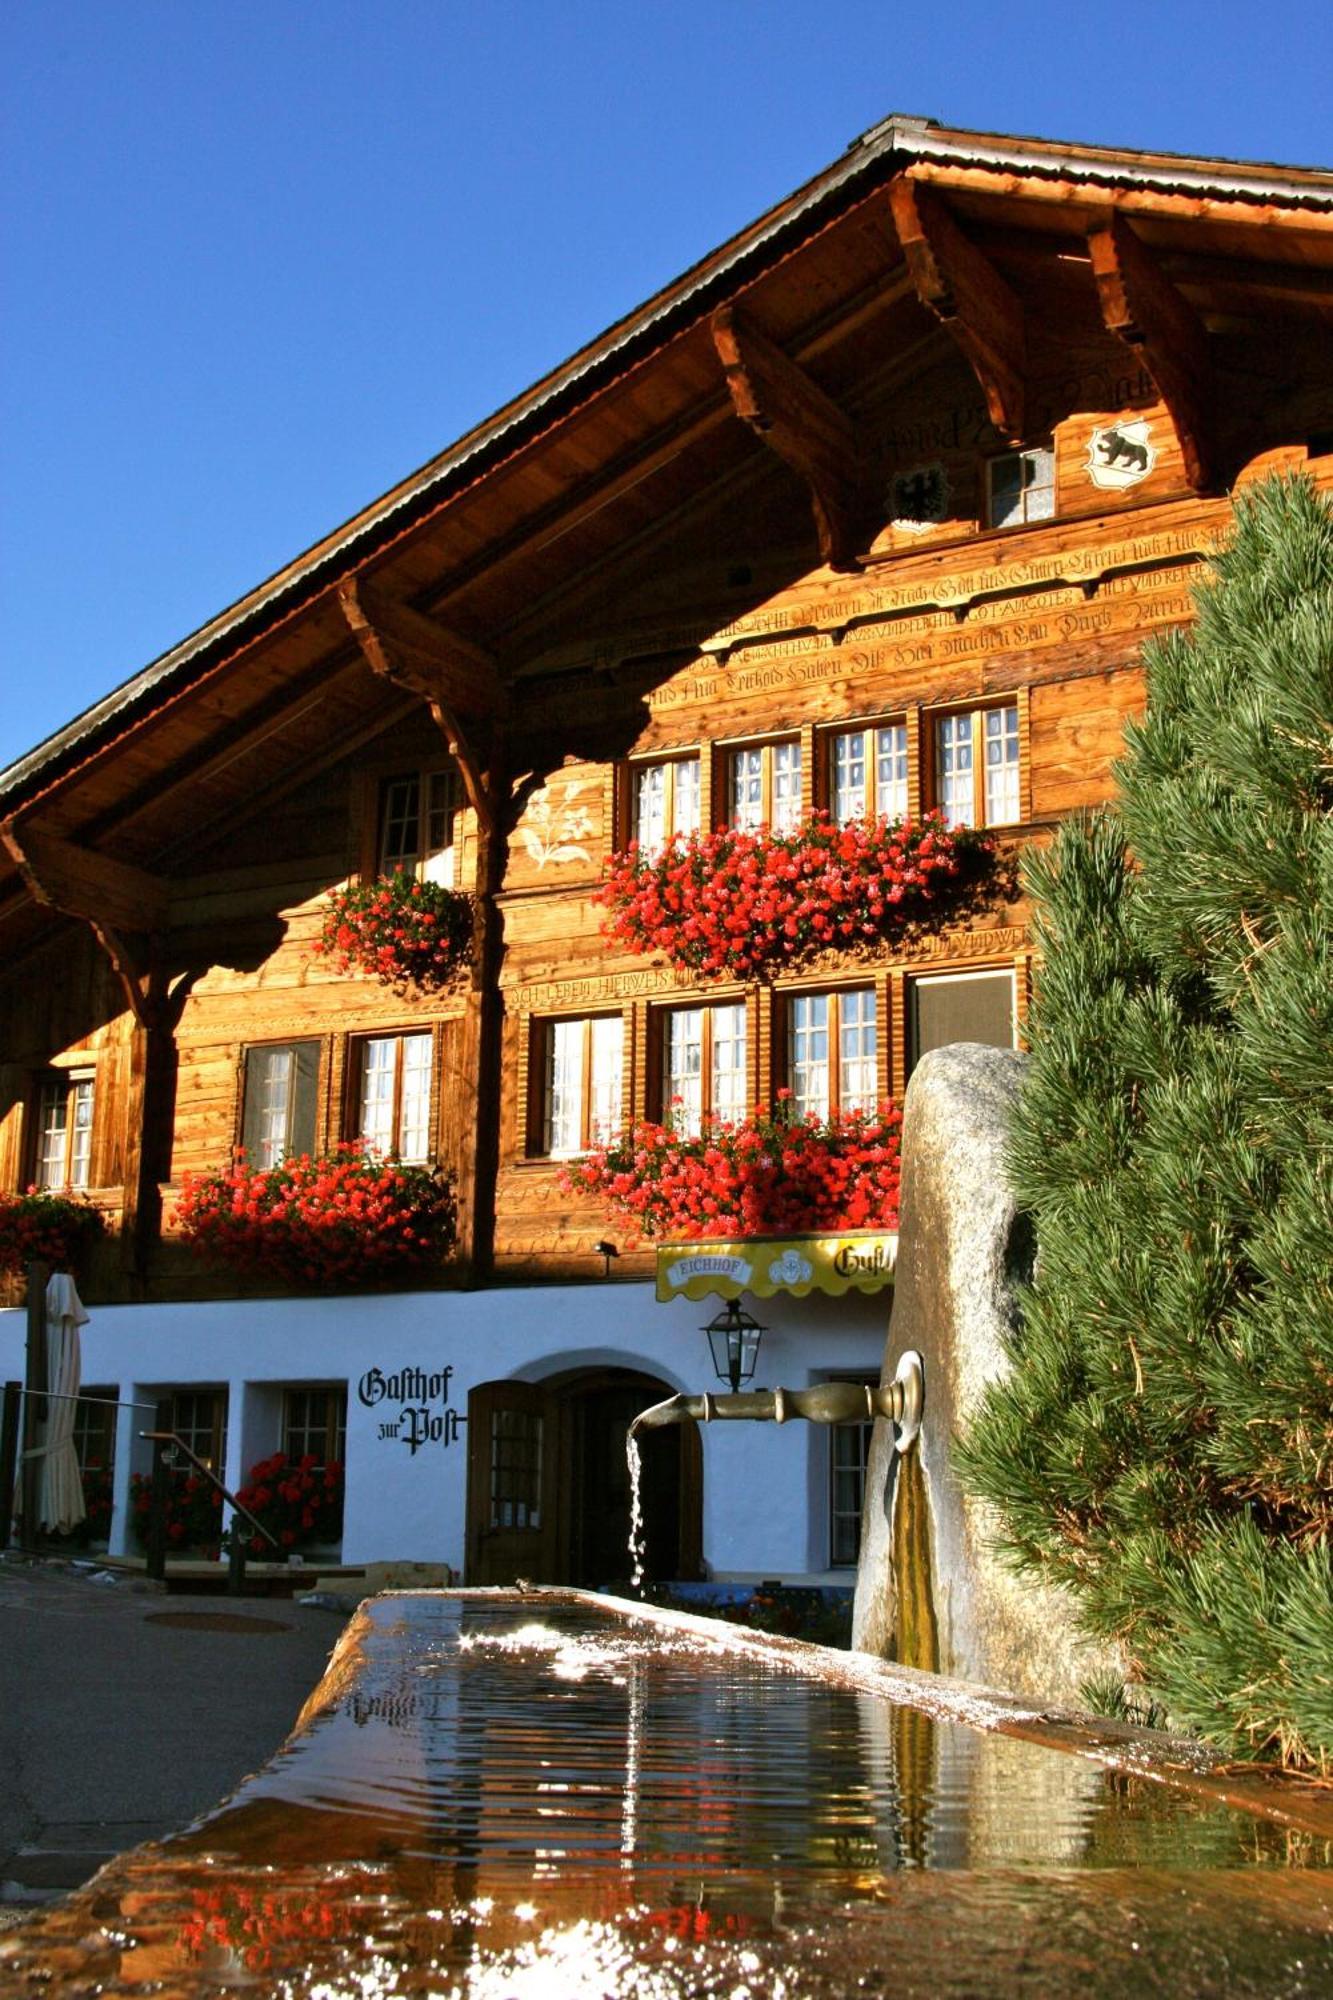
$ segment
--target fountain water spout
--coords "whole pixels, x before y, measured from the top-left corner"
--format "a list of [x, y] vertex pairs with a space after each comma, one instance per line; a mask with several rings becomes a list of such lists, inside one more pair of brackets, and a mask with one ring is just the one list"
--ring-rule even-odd
[[738, 1420], [786, 1422], [794, 1418], [830, 1425], [883, 1416], [897, 1425], [896, 1451], [905, 1453], [919, 1433], [924, 1402], [924, 1373], [920, 1355], [911, 1349], [902, 1355], [893, 1381], [880, 1387], [837, 1380], [801, 1389], [751, 1390], [717, 1394], [675, 1395], [639, 1413], [630, 1427], [631, 1438], [640, 1430], [692, 1421]]

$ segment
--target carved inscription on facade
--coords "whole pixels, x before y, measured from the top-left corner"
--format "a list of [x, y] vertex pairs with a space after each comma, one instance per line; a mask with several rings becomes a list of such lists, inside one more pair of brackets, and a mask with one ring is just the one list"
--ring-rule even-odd
[[1016, 555], [958, 570], [945, 569], [941, 558], [896, 557], [883, 581], [840, 579], [820, 586], [805, 582], [728, 622], [717, 624], [701, 617], [666, 627], [629, 628], [617, 633], [602, 633], [575, 657], [568, 647], [560, 649], [558, 664], [626, 673], [629, 662], [679, 654], [729, 654], [743, 644], [748, 658], [764, 639], [800, 652], [860, 621], [893, 618], [899, 630], [907, 614], [958, 610], [980, 598], [1011, 596], [1058, 586], [1103, 586], [1117, 571], [1154, 568], [1170, 562], [1191, 565], [1208, 556], [1228, 531], [1229, 515], [1224, 502], [1213, 513], [1131, 535], [1030, 555]]
[[947, 668], [994, 655], [1018, 653], [1187, 620], [1193, 615], [1189, 588], [1193, 564], [1137, 576], [1108, 579], [1092, 599], [1066, 586], [1032, 593], [1017, 614], [1012, 600], [976, 604], [962, 621], [948, 612], [923, 613], [896, 621], [888, 633], [865, 629], [838, 646], [817, 637], [749, 648], [723, 672], [702, 662], [699, 672], [684, 671], [643, 698], [651, 714], [713, 705], [719, 701], [911, 668]]
[[586, 976], [572, 979], [521, 984], [510, 989], [510, 996], [517, 1006], [536, 1012], [571, 1010], [584, 1006], [651, 996], [661, 993], [692, 988], [695, 983], [689, 974], [674, 974], [669, 967], [627, 971], [615, 974]]
[[[697, 990], [697, 982], [687, 973], [675, 974], [666, 966], [619, 973], [514, 985], [508, 996], [517, 1007], [536, 1013], [554, 1013], [636, 998], [667, 997], [680, 990]], [[925, 960], [969, 960], [992, 957], [1009, 957], [1028, 946], [1026, 927], [1010, 925], [931, 935], [903, 944], [900, 957], [913, 963]]]

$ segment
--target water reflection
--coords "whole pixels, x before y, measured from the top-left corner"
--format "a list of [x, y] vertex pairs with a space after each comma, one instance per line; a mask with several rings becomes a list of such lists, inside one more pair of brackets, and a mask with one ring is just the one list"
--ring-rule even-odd
[[724, 1643], [555, 1606], [537, 1621], [519, 1605], [418, 1596], [374, 1604], [357, 1659], [332, 1676], [305, 1729], [267, 1770], [190, 1833], [111, 1868], [93, 1889], [0, 1942], [0, 1990], [17, 1994], [124, 1992], [154, 1980], [183, 1995], [246, 1987], [292, 1996], [426, 1992], [470, 2000], [696, 1994], [823, 1996], [863, 1990], [936, 1993], [1312, 1993], [1333, 1982], [1328, 1854], [1293, 1855], [1279, 1829], [1155, 1786], [1128, 1783], [1053, 1750], [973, 1732], [734, 1652]]

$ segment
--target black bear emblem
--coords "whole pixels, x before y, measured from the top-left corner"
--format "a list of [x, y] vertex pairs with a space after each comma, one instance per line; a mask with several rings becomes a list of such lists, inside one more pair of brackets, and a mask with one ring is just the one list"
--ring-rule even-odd
[[1098, 444], [1104, 456], [1104, 463], [1108, 466], [1124, 464], [1146, 473], [1149, 468], [1149, 454], [1146, 445], [1127, 437], [1119, 429], [1112, 428], [1100, 434]]

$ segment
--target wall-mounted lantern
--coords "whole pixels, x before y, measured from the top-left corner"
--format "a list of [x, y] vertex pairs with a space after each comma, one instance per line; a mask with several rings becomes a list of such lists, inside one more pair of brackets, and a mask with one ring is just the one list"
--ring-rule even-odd
[[765, 1329], [743, 1310], [738, 1299], [727, 1302], [725, 1307], [703, 1330], [708, 1338], [714, 1369], [719, 1378], [728, 1383], [733, 1393], [753, 1378], [760, 1342]]

